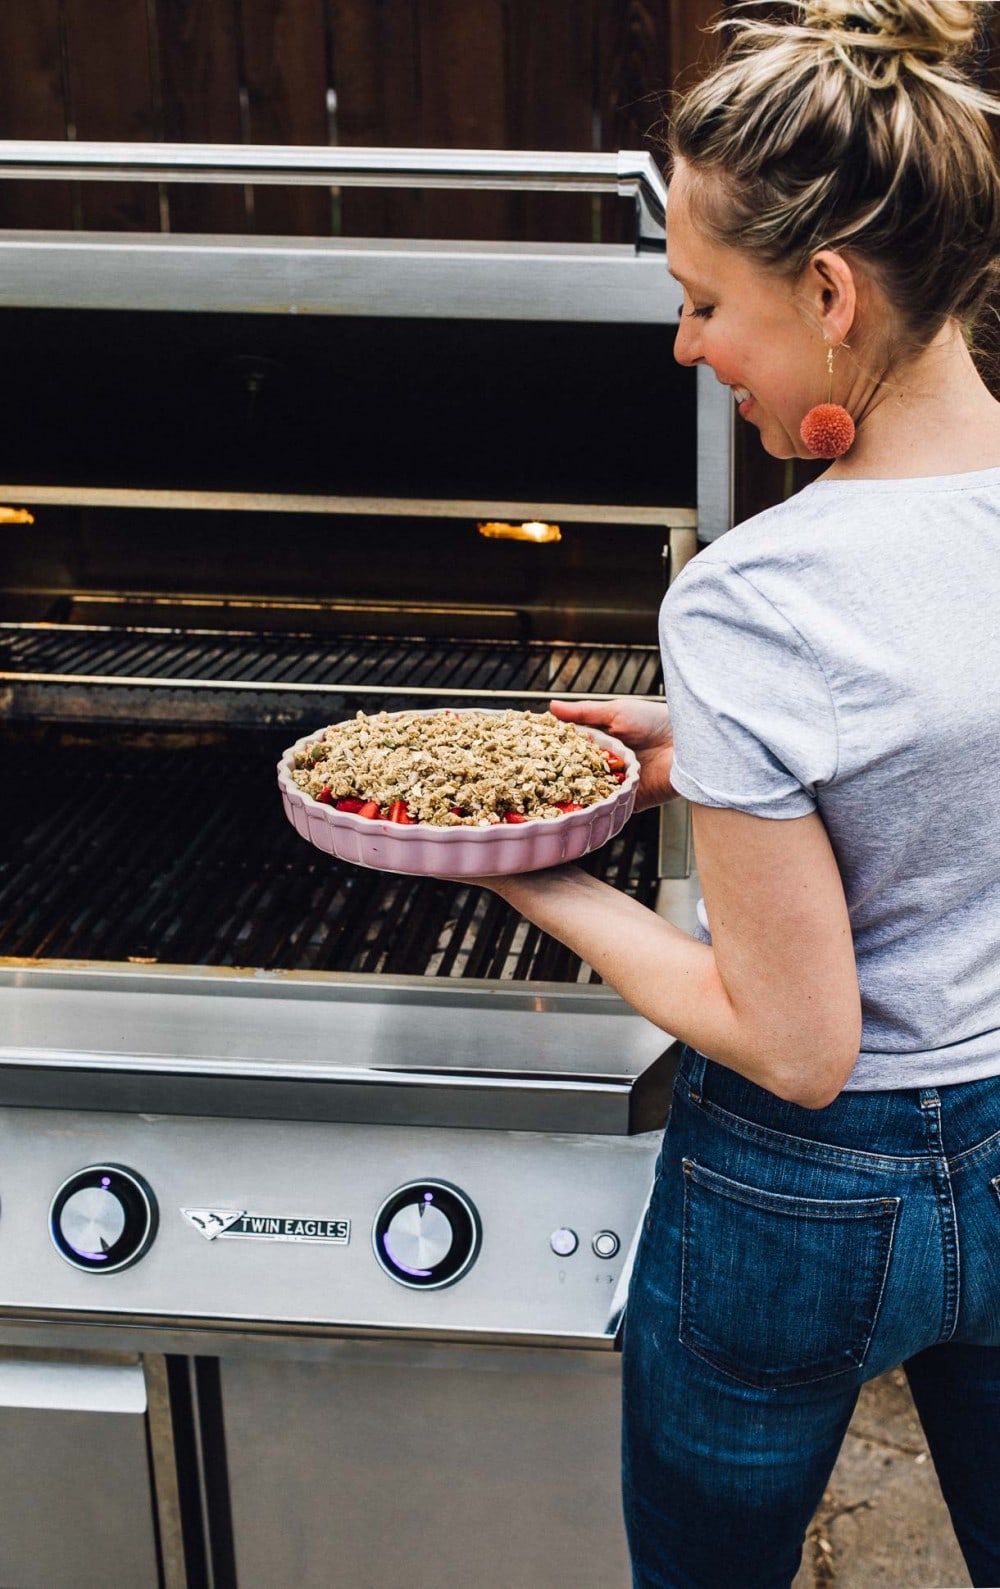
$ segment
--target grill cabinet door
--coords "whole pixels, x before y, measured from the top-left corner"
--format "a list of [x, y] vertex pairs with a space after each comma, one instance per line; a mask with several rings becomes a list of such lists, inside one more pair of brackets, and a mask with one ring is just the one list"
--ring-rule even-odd
[[0, 1361], [0, 1584], [18, 1589], [155, 1589], [159, 1585], [145, 1424], [146, 1394], [141, 1365], [17, 1359]]

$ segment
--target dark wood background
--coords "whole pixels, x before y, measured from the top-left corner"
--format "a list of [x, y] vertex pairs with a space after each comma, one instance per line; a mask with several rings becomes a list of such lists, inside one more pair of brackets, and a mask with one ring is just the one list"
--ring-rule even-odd
[[[720, 0], [31, 0], [4, 6], [0, 30], [0, 138], [380, 145], [384, 146], [579, 150], [654, 147], [665, 94], [712, 45], [702, 26], [720, 10]], [[8, 183], [0, 183], [0, 225], [218, 232], [591, 239], [623, 235], [630, 222], [626, 205], [579, 196], [428, 193], [192, 185]]]
[[[725, 0], [16, 0], [0, 13], [0, 138], [278, 143], [573, 150], [655, 148], [671, 86], [685, 86], [712, 57], [715, 41], [705, 26], [725, 11]], [[347, 189], [0, 181], [0, 227], [569, 240], [618, 240], [632, 234], [633, 218], [624, 202], [580, 195], [522, 195]], [[739, 427], [738, 517], [777, 499], [810, 473], [809, 465], [789, 472], [766, 457], [745, 427]], [[982, 51], [983, 78], [1000, 56], [999, 5], [983, 7], [991, 29]]]

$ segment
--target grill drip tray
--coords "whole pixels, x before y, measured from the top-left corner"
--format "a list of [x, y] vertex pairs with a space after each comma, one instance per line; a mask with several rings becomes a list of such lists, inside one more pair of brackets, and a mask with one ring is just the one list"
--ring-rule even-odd
[[[89, 960], [564, 982], [597, 982], [596, 974], [565, 948], [530, 925], [487, 890], [367, 871], [337, 862], [302, 842], [283, 818], [273, 767], [287, 741], [286, 729], [222, 729], [197, 733], [13, 726], [0, 742], [0, 957]], [[634, 817], [619, 837], [583, 863], [614, 886], [653, 906], [656, 888], [657, 829], [655, 812]]]

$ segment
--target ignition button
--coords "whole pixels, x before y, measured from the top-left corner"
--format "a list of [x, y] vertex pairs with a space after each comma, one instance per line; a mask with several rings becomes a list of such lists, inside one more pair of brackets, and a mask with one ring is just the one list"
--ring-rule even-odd
[[575, 1252], [578, 1246], [578, 1238], [576, 1233], [568, 1228], [560, 1228], [553, 1232], [550, 1241], [551, 1249], [558, 1255], [563, 1257], [568, 1256]]
[[617, 1255], [620, 1248], [620, 1241], [616, 1233], [608, 1230], [598, 1232], [592, 1239], [592, 1248], [595, 1255], [603, 1259], [610, 1259]]

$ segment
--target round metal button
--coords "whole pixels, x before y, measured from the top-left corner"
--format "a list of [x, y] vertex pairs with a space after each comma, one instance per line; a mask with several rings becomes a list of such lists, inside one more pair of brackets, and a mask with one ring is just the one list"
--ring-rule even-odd
[[551, 1234], [550, 1243], [553, 1252], [560, 1256], [568, 1256], [575, 1252], [578, 1246], [578, 1235], [570, 1228], [559, 1228]]
[[592, 1247], [595, 1255], [603, 1259], [609, 1259], [614, 1257], [620, 1249], [620, 1240], [616, 1233], [604, 1229], [593, 1236]]
[[125, 1208], [117, 1196], [102, 1187], [86, 1186], [70, 1194], [63, 1205], [59, 1220], [62, 1235], [75, 1252], [90, 1257], [99, 1256], [103, 1258], [120, 1240], [126, 1226]]
[[158, 1217], [156, 1202], [150, 1187], [140, 1175], [120, 1165], [93, 1164], [69, 1177], [58, 1190], [51, 1205], [49, 1220], [50, 1235], [61, 1256], [76, 1269], [96, 1273], [111, 1273], [126, 1268], [144, 1256], [156, 1236]]
[[447, 1257], [454, 1240], [454, 1229], [447, 1217], [430, 1203], [421, 1202], [404, 1204], [394, 1215], [388, 1224], [385, 1236], [385, 1246], [399, 1267], [411, 1273], [421, 1274], [439, 1267]]
[[430, 1180], [405, 1184], [388, 1197], [376, 1215], [372, 1232], [373, 1248], [379, 1264], [397, 1283], [415, 1289], [437, 1289], [456, 1282], [470, 1269], [477, 1258], [483, 1233], [477, 1212], [469, 1199], [457, 1188], [444, 1182]]

